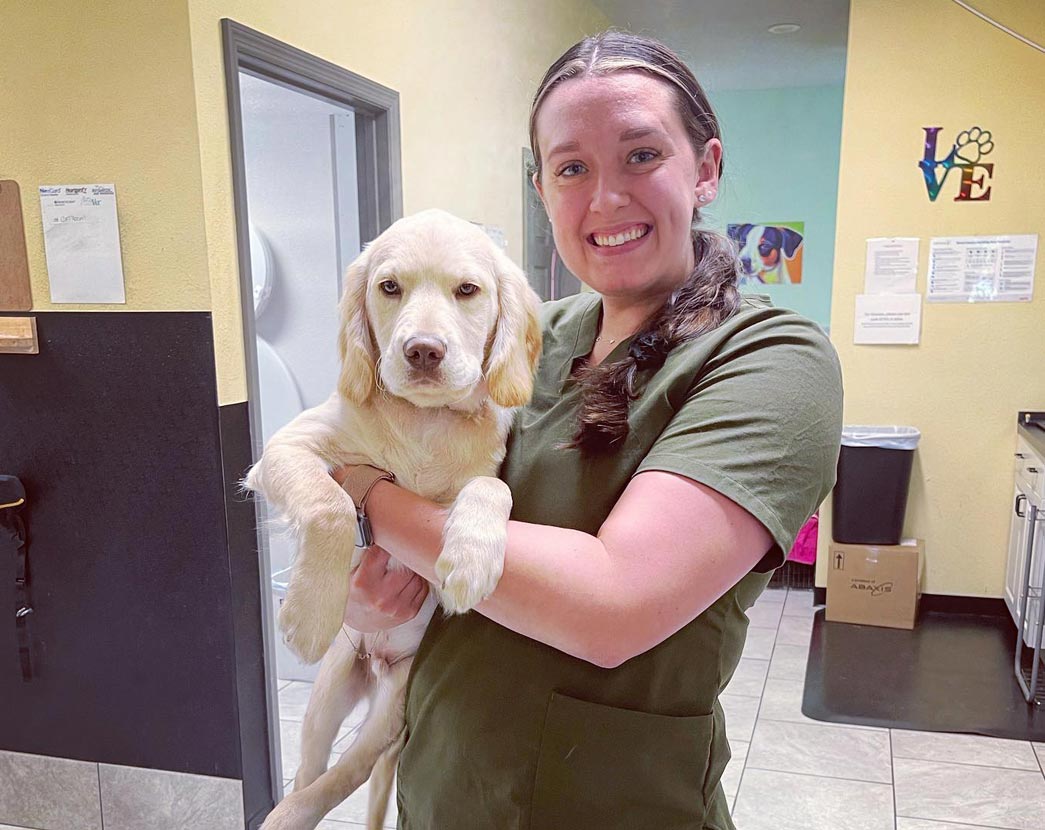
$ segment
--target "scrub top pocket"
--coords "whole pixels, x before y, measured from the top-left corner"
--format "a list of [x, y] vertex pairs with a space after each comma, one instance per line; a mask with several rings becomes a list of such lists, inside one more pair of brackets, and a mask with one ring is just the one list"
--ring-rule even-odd
[[[712, 742], [716, 730], [715, 715], [676, 717], [611, 707], [579, 700], [553, 691], [544, 728], [538, 762], [530, 830], [698, 830], [704, 826], [706, 799], [712, 795], [718, 776], [709, 776], [709, 770], [723, 768], [729, 757], [724, 744], [716, 763], [712, 763]], [[705, 794], [706, 784], [713, 790]]]

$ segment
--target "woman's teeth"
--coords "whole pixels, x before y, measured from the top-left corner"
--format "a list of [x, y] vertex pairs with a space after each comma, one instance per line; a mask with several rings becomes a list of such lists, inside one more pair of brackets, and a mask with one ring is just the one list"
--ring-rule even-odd
[[647, 234], [649, 230], [649, 226], [637, 226], [626, 231], [614, 235], [592, 234], [592, 238], [595, 244], [600, 247], [614, 247], [639, 238]]

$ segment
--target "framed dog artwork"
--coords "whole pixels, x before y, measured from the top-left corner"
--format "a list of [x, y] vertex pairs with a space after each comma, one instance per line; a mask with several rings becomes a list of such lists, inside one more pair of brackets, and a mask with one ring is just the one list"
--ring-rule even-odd
[[727, 233], [737, 246], [742, 268], [740, 288], [755, 287], [770, 284], [800, 284], [802, 280], [802, 264], [804, 248], [804, 222], [787, 222], [774, 224], [728, 224]]

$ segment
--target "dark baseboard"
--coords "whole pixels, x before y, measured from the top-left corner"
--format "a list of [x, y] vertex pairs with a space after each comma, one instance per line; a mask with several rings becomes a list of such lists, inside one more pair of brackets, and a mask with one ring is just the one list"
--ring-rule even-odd
[[[1003, 599], [988, 597], [975, 597], [929, 594], [922, 594], [920, 605], [920, 612], [939, 612], [955, 614], [965, 614], [994, 617], [1009, 617], [1008, 609]], [[827, 592], [826, 587], [815, 587], [813, 593], [813, 605], [826, 605]]]

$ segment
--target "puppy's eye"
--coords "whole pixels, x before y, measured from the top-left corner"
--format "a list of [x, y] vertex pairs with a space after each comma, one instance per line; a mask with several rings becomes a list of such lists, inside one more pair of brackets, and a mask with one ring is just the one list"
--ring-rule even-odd
[[393, 280], [383, 280], [379, 285], [381, 292], [387, 296], [396, 296], [401, 293], [399, 285]]
[[459, 296], [466, 297], [471, 296], [479, 292], [479, 286], [472, 283], [465, 283], [458, 287], [456, 294]]

